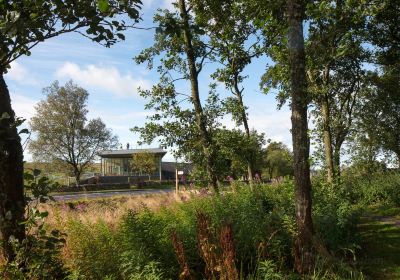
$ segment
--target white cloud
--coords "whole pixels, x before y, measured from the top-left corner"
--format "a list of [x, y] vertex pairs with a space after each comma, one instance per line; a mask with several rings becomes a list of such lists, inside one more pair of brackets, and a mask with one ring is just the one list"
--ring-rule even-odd
[[282, 111], [278, 111], [268, 112], [262, 113], [250, 114], [249, 123], [250, 127], [254, 127], [257, 131], [265, 133], [267, 138], [270, 138], [275, 141], [281, 141], [286, 144], [291, 144], [291, 135], [290, 130], [291, 128], [290, 111], [280, 110]]
[[15, 61], [11, 63], [11, 67], [6, 75], [6, 78], [18, 83], [22, 84], [31, 85], [35, 85], [38, 83], [36, 79], [31, 72], [28, 71], [25, 67], [18, 63], [18, 62]]
[[[254, 129], [261, 133], [265, 133], [266, 138], [275, 141], [279, 141], [291, 147], [291, 143], [292, 143], [290, 130], [291, 128], [290, 111], [283, 110], [279, 111], [261, 112], [259, 113], [249, 112], [249, 125], [250, 129]], [[228, 129], [237, 128], [236, 124], [228, 117], [226, 117], [222, 120], [222, 124], [228, 128]], [[244, 127], [240, 126], [240, 130]]]
[[13, 108], [17, 117], [21, 117], [26, 119], [29, 120], [35, 113], [35, 109], [34, 107], [38, 101], [33, 99], [26, 97], [22, 95], [11, 93], [12, 105]]
[[73, 80], [83, 86], [109, 91], [113, 94], [120, 96], [129, 97], [138, 96], [137, 90], [140, 86], [143, 89], [149, 89], [151, 85], [149, 81], [142, 78], [135, 78], [130, 74], [122, 75], [117, 68], [113, 67], [89, 65], [82, 67], [74, 63], [68, 62], [62, 65], [56, 72], [56, 78], [68, 78]]

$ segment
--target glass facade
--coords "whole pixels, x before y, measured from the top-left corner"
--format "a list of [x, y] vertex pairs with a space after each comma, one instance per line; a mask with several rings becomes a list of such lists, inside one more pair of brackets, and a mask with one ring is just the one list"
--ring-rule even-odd
[[101, 158], [101, 171], [103, 175], [108, 176], [149, 176], [149, 175], [153, 178], [160, 178], [161, 157], [157, 157], [157, 162], [158, 162], [156, 171], [152, 174], [145, 174], [139, 171], [133, 170], [131, 167], [131, 158]]

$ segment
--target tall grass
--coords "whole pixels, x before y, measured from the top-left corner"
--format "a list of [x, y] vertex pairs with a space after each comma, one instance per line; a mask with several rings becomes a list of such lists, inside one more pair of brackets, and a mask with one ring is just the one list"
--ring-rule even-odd
[[[102, 200], [91, 202], [79, 202], [48, 207], [51, 213], [51, 227], [56, 227], [67, 233], [67, 242], [63, 252], [63, 260], [72, 271], [75, 279], [213, 279], [288, 279], [286, 275], [293, 275], [292, 241], [297, 231], [294, 218], [293, 185], [290, 180], [277, 185], [258, 185], [253, 192], [245, 185], [238, 185], [234, 192], [226, 192], [220, 195], [195, 194], [178, 197], [173, 195], [127, 199]], [[350, 203], [350, 196], [340, 197], [333, 192], [328, 192], [325, 185], [316, 183], [314, 187], [314, 220], [318, 234], [333, 255], [352, 247], [355, 241], [353, 236], [359, 210]], [[345, 279], [351, 277], [352, 270], [330, 265], [315, 271], [316, 275], [323, 275], [322, 271], [329, 271], [322, 279]]]

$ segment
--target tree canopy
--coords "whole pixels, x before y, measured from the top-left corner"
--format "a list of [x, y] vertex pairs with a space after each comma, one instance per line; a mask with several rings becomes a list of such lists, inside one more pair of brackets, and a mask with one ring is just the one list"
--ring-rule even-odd
[[40, 161], [57, 163], [69, 167], [74, 175], [78, 185], [82, 174], [96, 158], [99, 151], [116, 147], [118, 140], [106, 126], [100, 118], [89, 120], [87, 118], [87, 102], [89, 94], [86, 90], [78, 86], [71, 81], [61, 87], [57, 81], [42, 91], [46, 94], [46, 99], [39, 102], [35, 108], [37, 113], [31, 118], [30, 125], [32, 132], [36, 135], [35, 139], [30, 142], [29, 147], [35, 160]]

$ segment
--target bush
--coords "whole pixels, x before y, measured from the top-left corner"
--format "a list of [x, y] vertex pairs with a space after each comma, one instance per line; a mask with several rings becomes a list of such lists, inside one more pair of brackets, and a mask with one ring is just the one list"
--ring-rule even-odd
[[343, 184], [347, 186], [351, 189], [354, 194], [354, 198], [355, 202], [366, 206], [373, 205], [373, 204], [390, 205], [398, 207], [400, 206], [400, 174], [397, 172], [380, 172], [361, 177], [353, 177], [347, 176], [343, 178]]
[[345, 248], [354, 248], [358, 242], [357, 235], [357, 225], [363, 209], [357, 204], [352, 203], [353, 198], [353, 194], [349, 191], [345, 185], [335, 185], [333, 186], [320, 181], [313, 181], [313, 215], [316, 232], [320, 235], [326, 246], [331, 252], [335, 253], [344, 249]]
[[27, 206], [25, 222], [26, 237], [21, 242], [12, 237], [7, 241], [11, 244], [15, 254], [14, 258], [9, 262], [0, 267], [0, 274], [3, 279], [10, 279], [14, 280], [21, 279], [63, 279], [69, 274], [60, 258], [60, 253], [65, 243], [64, 234], [57, 230], [47, 230], [45, 223], [48, 212], [39, 210], [39, 205], [53, 199], [47, 194], [58, 185], [51, 182], [45, 176], [37, 180], [31, 173], [24, 173], [25, 188], [32, 196], [26, 196]]

